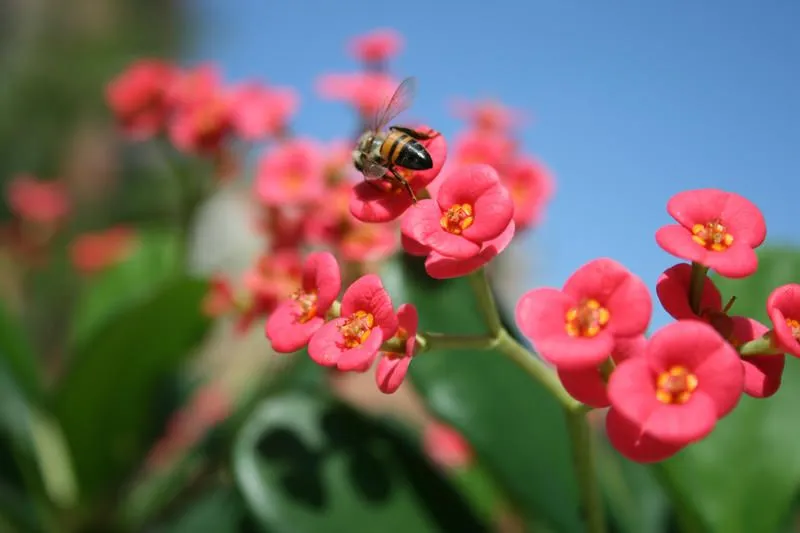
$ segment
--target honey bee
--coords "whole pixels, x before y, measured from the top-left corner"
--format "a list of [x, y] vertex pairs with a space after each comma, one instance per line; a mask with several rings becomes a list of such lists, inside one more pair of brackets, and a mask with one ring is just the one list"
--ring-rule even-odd
[[416, 88], [416, 79], [411, 77], [403, 80], [385, 105], [378, 109], [368, 125], [368, 129], [359, 137], [356, 148], [353, 152], [353, 162], [355, 167], [367, 180], [386, 179], [395, 182], [405, 188], [415, 204], [417, 200], [413, 190], [407, 180], [399, 173], [395, 167], [418, 171], [431, 169], [433, 165], [432, 157], [420, 141], [431, 139], [440, 134], [435, 132], [423, 133], [410, 128], [396, 125], [390, 126], [387, 131], [383, 131], [387, 124], [403, 111], [410, 107], [414, 97]]

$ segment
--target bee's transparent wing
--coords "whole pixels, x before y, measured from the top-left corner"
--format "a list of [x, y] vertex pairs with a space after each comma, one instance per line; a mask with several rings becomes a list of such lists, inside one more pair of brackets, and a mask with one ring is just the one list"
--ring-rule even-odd
[[371, 160], [365, 158], [362, 165], [362, 172], [366, 179], [378, 179], [383, 177], [388, 172], [387, 168]]
[[412, 77], [408, 77], [403, 80], [397, 88], [389, 100], [377, 110], [370, 125], [373, 131], [381, 131], [388, 123], [405, 110], [409, 108], [413, 102], [416, 92], [416, 78]]

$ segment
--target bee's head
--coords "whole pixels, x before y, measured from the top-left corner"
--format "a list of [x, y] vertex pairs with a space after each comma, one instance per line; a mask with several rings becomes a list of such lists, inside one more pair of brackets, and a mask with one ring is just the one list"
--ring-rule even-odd
[[354, 166], [358, 172], [363, 172], [362, 157], [362, 153], [359, 149], [352, 151], [352, 157]]

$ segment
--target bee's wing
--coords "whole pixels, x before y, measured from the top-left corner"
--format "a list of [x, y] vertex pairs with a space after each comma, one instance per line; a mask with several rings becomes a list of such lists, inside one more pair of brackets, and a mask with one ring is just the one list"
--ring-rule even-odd
[[362, 165], [362, 172], [365, 177], [369, 179], [377, 179], [381, 178], [388, 172], [387, 168], [371, 160], [365, 158]]
[[380, 131], [392, 120], [402, 112], [410, 107], [413, 102], [416, 92], [416, 78], [412, 77], [408, 77], [403, 80], [397, 88], [389, 100], [377, 110], [371, 125], [373, 131]]

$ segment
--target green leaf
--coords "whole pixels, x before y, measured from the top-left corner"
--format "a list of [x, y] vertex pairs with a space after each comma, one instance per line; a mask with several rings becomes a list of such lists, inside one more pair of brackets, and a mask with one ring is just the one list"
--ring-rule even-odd
[[70, 334], [73, 345], [77, 345], [89, 339], [101, 327], [116, 315], [136, 304], [145, 300], [178, 276], [180, 271], [179, 238], [178, 232], [163, 230], [142, 230], [137, 233], [135, 248], [125, 261], [88, 278], [87, 283], [76, 305]]
[[[570, 443], [561, 407], [548, 393], [501, 354], [494, 351], [457, 351], [449, 350], [429, 353], [417, 358], [410, 367], [413, 383], [436, 416], [459, 430], [473, 446], [481, 462], [506, 491], [512, 502], [529, 519], [536, 517], [560, 533], [583, 532], [578, 513], [577, 487], [570, 457]], [[395, 304], [410, 302], [416, 304], [420, 317], [420, 328], [427, 331], [472, 335], [486, 332], [466, 278], [439, 281], [429, 278], [416, 260], [405, 257], [388, 265], [382, 276]]]
[[408, 441], [388, 425], [360, 414], [344, 405], [305, 393], [294, 392], [267, 398], [242, 429], [234, 447], [234, 471], [241, 492], [261, 526], [275, 533], [318, 533], [324, 531], [345, 531], [352, 533], [458, 532], [463, 533], [488, 531], [445, 478]]
[[[788, 355], [781, 389], [772, 398], [758, 399], [744, 397], [732, 413], [720, 421], [709, 437], [688, 447], [673, 458], [657, 466], [683, 511], [684, 521], [691, 521], [694, 515], [702, 522], [693, 528], [698, 531], [726, 533], [775, 532], [788, 518], [793, 498], [800, 486], [800, 425], [797, 418], [800, 398], [800, 361]], [[726, 301], [733, 294], [738, 298], [730, 314], [750, 316], [771, 327], [766, 315], [765, 302], [772, 290], [778, 286], [800, 280], [800, 251], [796, 249], [766, 249], [760, 252], [758, 272], [751, 277], [739, 280], [715, 279]]]
[[245, 505], [237, 491], [232, 487], [216, 487], [207, 491], [194, 501], [177, 517], [169, 523], [155, 529], [155, 533], [240, 533], [244, 531], [256, 531], [251, 528], [246, 528], [247, 515]]
[[121, 475], [125, 475], [143, 454], [158, 428], [154, 427], [157, 414], [157, 391], [189, 357], [208, 329], [211, 321], [201, 313], [201, 302], [207, 289], [206, 282], [184, 278], [172, 283], [139, 305], [118, 315], [102, 329], [73, 356], [71, 368], [54, 397], [53, 407], [61, 423], [74, 459], [81, 491], [85, 497], [95, 496]]
[[32, 347], [24, 335], [22, 327], [0, 303], [0, 358], [18, 386], [30, 399], [40, 399], [42, 395], [41, 371], [37, 357]]

